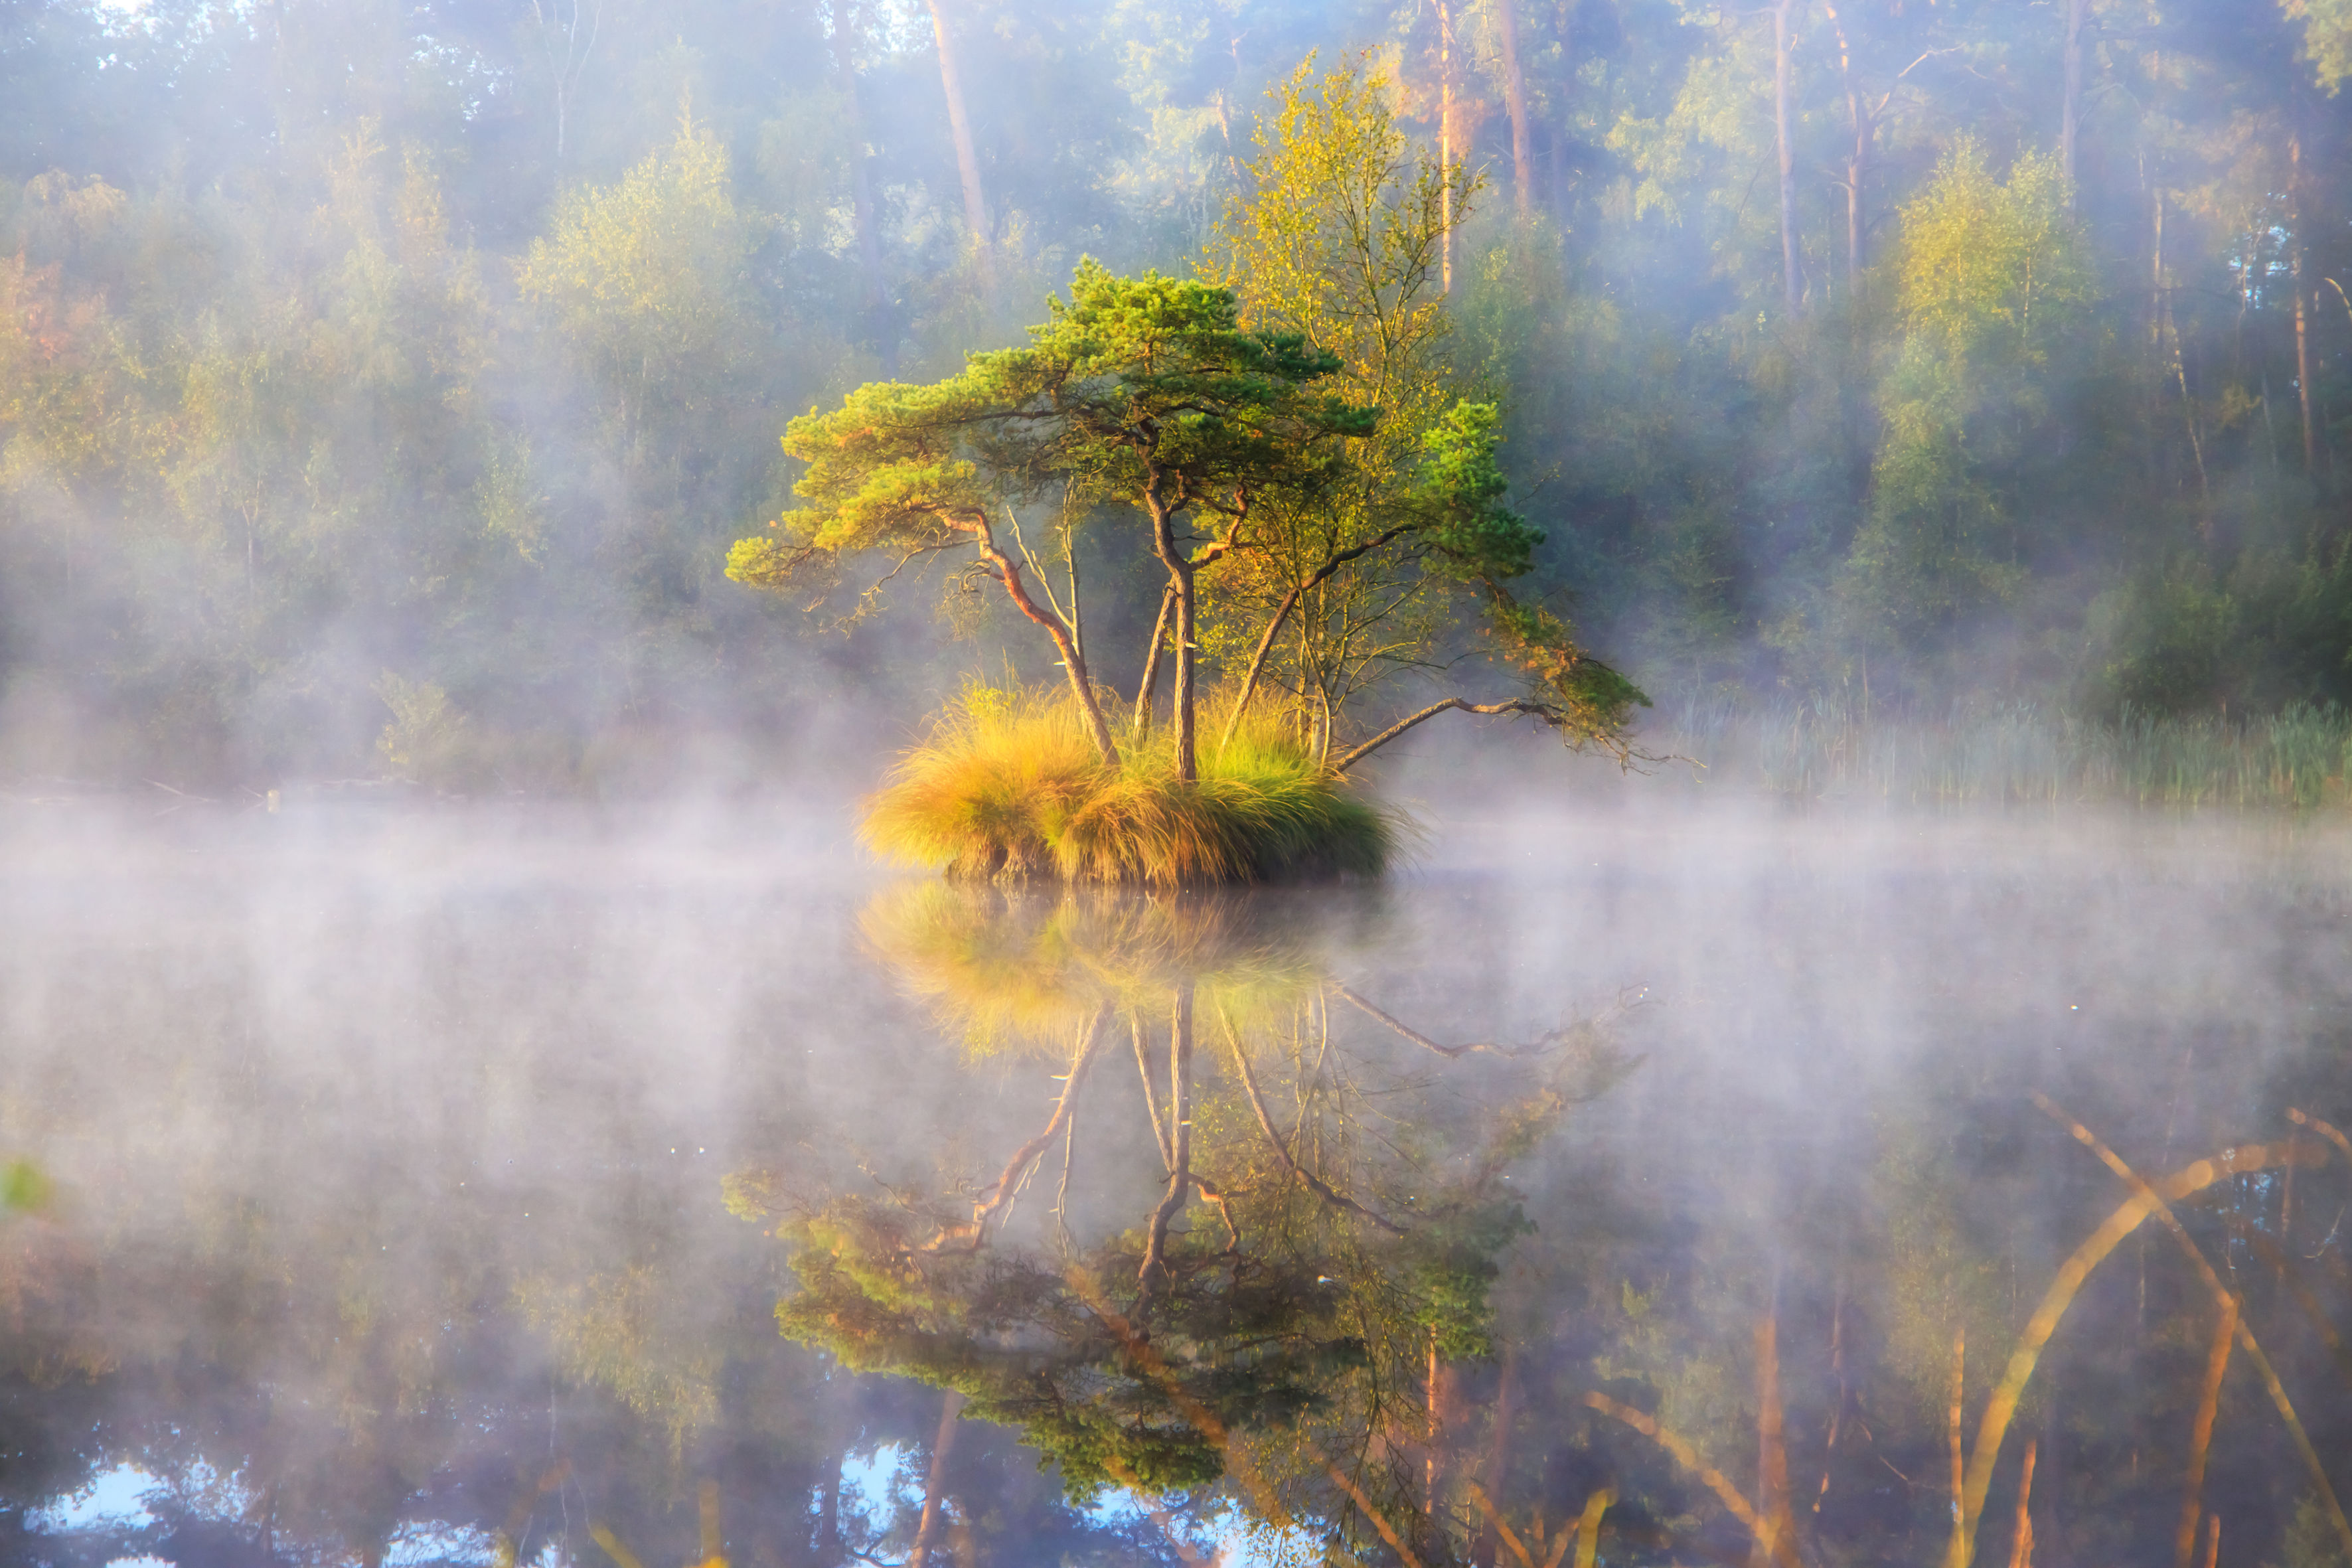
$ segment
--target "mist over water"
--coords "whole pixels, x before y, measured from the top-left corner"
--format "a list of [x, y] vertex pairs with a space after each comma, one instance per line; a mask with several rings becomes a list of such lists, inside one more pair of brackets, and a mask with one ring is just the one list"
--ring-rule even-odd
[[0, 1567], [1675, 1568], [2351, 1568], [2352, 777], [2352, 6], [2344, 0], [1942, 0], [1727, 6], [1648, 0], [0, 0]]
[[[1754, 1488], [1754, 1323], [1775, 1317], [1789, 1450], [1809, 1552], [1889, 1562], [1939, 1554], [1950, 1525], [1937, 1380], [1965, 1331], [1969, 1435], [2018, 1325], [2063, 1258], [2130, 1191], [2027, 1098], [2041, 1090], [2150, 1177], [2287, 1132], [2286, 1106], [2324, 1113], [2344, 1080], [2347, 842], [2286, 822], [1793, 814], [1496, 799], [1453, 812], [1415, 869], [1387, 886], [1180, 900], [965, 892], [880, 875], [849, 847], [838, 806], [797, 800], [661, 815], [332, 807], [142, 817], [64, 805], [11, 813], [0, 945], [0, 1153], [42, 1189], [5, 1218], [10, 1561], [492, 1561], [599, 1562], [598, 1527], [648, 1563], [692, 1556], [710, 1496], [730, 1563], [900, 1561], [919, 1531], [940, 1394], [777, 1335], [777, 1302], [806, 1290], [776, 1224], [856, 1202], [970, 1204], [1053, 1115], [1086, 1017], [1111, 1016], [1065, 1129], [986, 1239], [986, 1257], [1073, 1262], [1131, 1293], [1135, 1241], [1167, 1184], [1120, 1008], [1145, 1021], [1169, 984], [1197, 997], [1191, 1157], [1242, 1215], [1237, 1251], [1204, 1202], [1177, 1218], [1160, 1344], [1193, 1344], [1186, 1289], [1313, 1267], [1286, 1312], [1437, 1265], [1381, 1263], [1386, 1231], [1309, 1245], [1282, 1204], [1230, 1052], [1245, 1048], [1277, 1132], [1381, 1217], [1433, 1236], [1499, 1200], [1528, 1220], [1491, 1258], [1490, 1340], [1443, 1368], [1448, 1487], [1477, 1479], [1511, 1518], [1572, 1519], [1597, 1486], [1617, 1489], [1602, 1550], [1643, 1561], [1746, 1551], [1738, 1525], [1654, 1445], [1577, 1401], [1595, 1390], [1645, 1410]], [[2211, 1303], [2155, 1225], [2108, 1259], [2061, 1322], [2009, 1446], [2039, 1443], [2037, 1547], [2050, 1562], [2169, 1549]], [[1006, 1425], [965, 1418], [940, 1470], [936, 1549], [963, 1561], [1181, 1561], [1185, 1551], [1269, 1554], [1366, 1523], [1308, 1469], [1283, 1470], [1283, 1423], [1227, 1434], [1281, 1483], [1279, 1509], [1233, 1478], [1135, 1503], [1070, 1504]], [[2179, 1212], [2236, 1288], [2324, 1462], [2352, 1441], [2341, 1384], [2273, 1258], [2339, 1311], [2345, 1167], [2297, 1168], [2293, 1214], [2277, 1170], [2226, 1179]], [[2243, 1367], [2226, 1381], [2205, 1499], [2245, 1553], [2326, 1550], [2294, 1447]], [[1318, 1441], [1352, 1432], [1401, 1518], [1421, 1504], [1423, 1415], [1363, 1416], [1343, 1370], [1327, 1370]], [[1133, 1031], [1155, 1074], [1170, 1070], [1165, 1015]], [[2006, 1491], [1986, 1515], [1986, 1550], [2007, 1550]], [[1477, 1552], [1477, 1516], [1465, 1500], [1449, 1551]], [[1532, 1115], [1528, 1136], [1500, 1153], [1495, 1128]]]

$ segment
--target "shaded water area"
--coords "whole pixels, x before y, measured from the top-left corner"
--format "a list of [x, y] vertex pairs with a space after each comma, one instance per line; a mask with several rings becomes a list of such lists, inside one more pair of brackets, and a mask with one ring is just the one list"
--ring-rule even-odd
[[2285, 818], [1752, 815], [1521, 808], [1452, 817], [1414, 869], [1387, 886], [1183, 898], [965, 889], [877, 873], [828, 814], [742, 806], [655, 818], [292, 805], [285, 812], [143, 818], [70, 805], [15, 805], [0, 832], [0, 1562], [961, 1564], [1195, 1563], [2319, 1564], [2349, 1561], [2333, 1497], [2352, 1492], [2351, 1153], [2352, 841]]

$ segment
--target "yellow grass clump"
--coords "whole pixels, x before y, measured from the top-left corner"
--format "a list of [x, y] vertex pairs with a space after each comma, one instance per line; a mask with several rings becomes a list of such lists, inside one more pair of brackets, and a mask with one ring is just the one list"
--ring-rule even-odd
[[1244, 725], [1224, 747], [1202, 746], [1196, 785], [1179, 784], [1165, 737], [1128, 744], [1117, 769], [1102, 763], [1071, 700], [1039, 692], [973, 686], [947, 708], [924, 741], [908, 752], [867, 806], [864, 837], [879, 854], [902, 863], [939, 868], [956, 878], [1124, 883], [1174, 887], [1382, 873], [1396, 849], [1400, 826], [1274, 727]]

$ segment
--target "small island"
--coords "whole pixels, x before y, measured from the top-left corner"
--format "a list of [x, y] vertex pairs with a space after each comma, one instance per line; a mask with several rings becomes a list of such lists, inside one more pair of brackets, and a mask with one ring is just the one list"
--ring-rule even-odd
[[[730, 552], [730, 577], [829, 605], [854, 584], [853, 616], [899, 574], [943, 560], [964, 594], [1001, 599], [1052, 647], [1061, 690], [975, 684], [947, 707], [868, 804], [867, 840], [887, 857], [966, 877], [1189, 886], [1382, 872], [1399, 844], [1398, 820], [1360, 793], [1350, 770], [1393, 740], [1443, 712], [1520, 715], [1549, 727], [1569, 745], [1629, 755], [1625, 727], [1641, 690], [1587, 650], [1532, 573], [1543, 535], [1512, 507], [1496, 453], [1501, 408], [1453, 357], [1440, 260], [1478, 184], [1460, 163], [1415, 150], [1391, 119], [1384, 83], [1353, 65], [1291, 79], [1198, 278], [1120, 277], [1087, 258], [1024, 346], [971, 354], [963, 372], [930, 384], [876, 382], [791, 423], [782, 446], [804, 465], [795, 508]], [[1118, 619], [1148, 620], [1131, 700], [1105, 681], [1084, 598], [1090, 571]], [[1353, 710], [1384, 700], [1411, 676], [1428, 698], [1365, 725]]]

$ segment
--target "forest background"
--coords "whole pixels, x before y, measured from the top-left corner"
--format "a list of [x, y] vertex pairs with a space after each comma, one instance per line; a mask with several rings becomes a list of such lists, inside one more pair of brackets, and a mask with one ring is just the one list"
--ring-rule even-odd
[[[2267, 715], [2352, 700], [2352, 5], [2339, 0], [1785, 0], [1742, 10], [1678, 0], [0, 0], [0, 775], [251, 786], [362, 773], [471, 789], [615, 788], [768, 764], [854, 734], [894, 742], [967, 669], [1050, 673], [985, 599], [911, 579], [845, 634], [723, 579], [727, 546], [789, 505], [786, 420], [880, 375], [928, 381], [1019, 336], [1085, 254], [1119, 271], [1192, 272], [1241, 182], [1267, 93], [1307, 58], [1384, 72], [1401, 123], [1486, 182], [1446, 261], [1457, 374], [1505, 405], [1505, 460], [1582, 639], [1675, 713], [1778, 703], [1937, 722], [2035, 709], [2087, 726]], [[1091, 580], [1088, 618], [1147, 639], [1157, 583]]]

